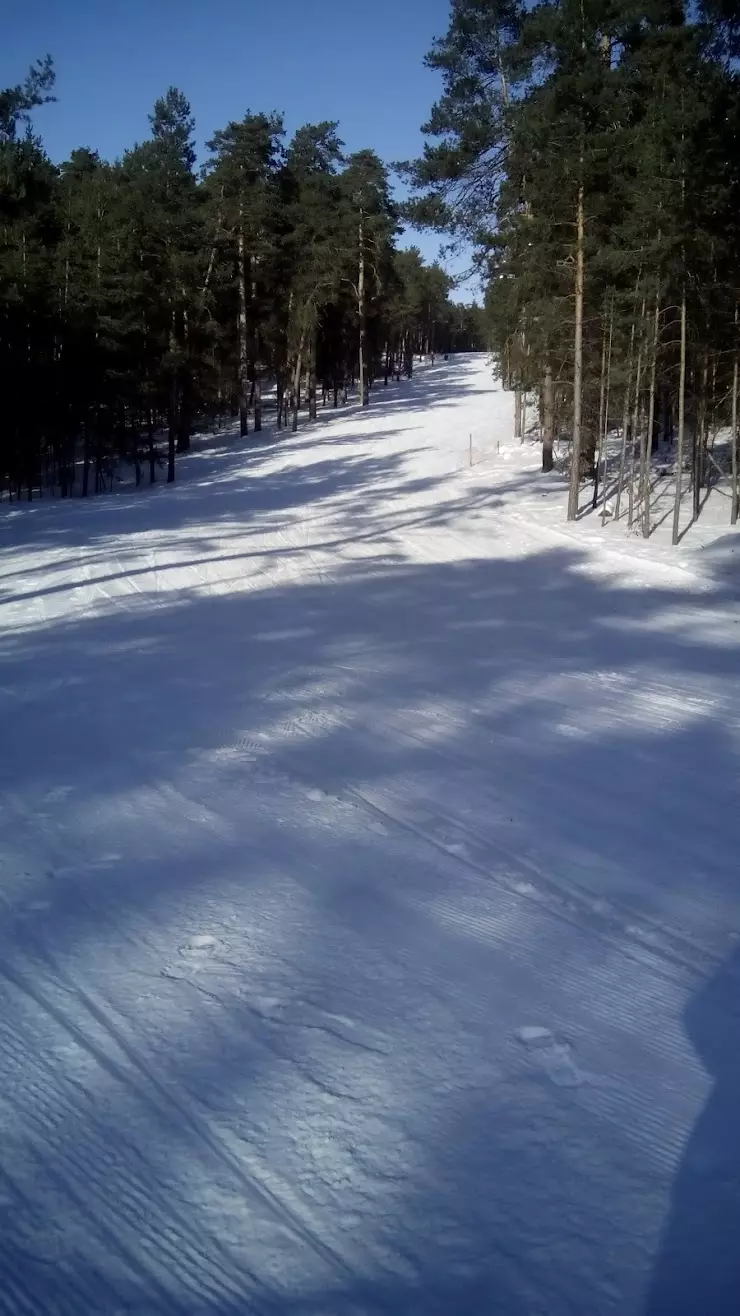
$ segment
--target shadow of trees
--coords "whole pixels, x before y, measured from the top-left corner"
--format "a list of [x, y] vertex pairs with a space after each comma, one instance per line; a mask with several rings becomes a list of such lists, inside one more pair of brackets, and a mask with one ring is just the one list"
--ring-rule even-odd
[[[4, 608], [22, 619], [0, 638], [4, 742], [0, 967], [0, 1308], [12, 1313], [135, 1313], [442, 1316], [723, 1313], [737, 1286], [737, 963], [737, 665], [734, 570], [718, 556], [712, 590], [621, 586], [592, 573], [580, 548], [449, 562], [410, 560], [395, 534], [443, 528], [489, 495], [459, 489], [410, 512], [390, 501], [375, 527], [367, 511], [375, 492], [402, 479], [395, 458], [335, 459], [298, 486], [280, 472], [255, 489], [248, 525], [204, 537], [188, 488], [156, 503], [160, 586], [142, 574], [136, 590], [53, 616], [32, 610], [76, 588], [75, 579], [3, 574]], [[122, 581], [131, 575], [120, 536], [137, 536], [139, 512], [110, 502], [86, 544], [82, 518], [38, 517], [25, 544], [71, 551], [66, 570], [103, 587], [117, 577], [105, 567], [114, 536]], [[258, 539], [286, 510], [300, 518], [336, 495], [361, 505], [337, 513], [337, 561], [312, 574], [279, 573], [297, 547]], [[227, 480], [211, 506], [227, 522], [245, 512], [244, 486]], [[353, 563], [339, 554], [341, 525], [347, 542], [367, 536], [368, 555]], [[331, 508], [305, 551], [330, 549]], [[250, 557], [251, 530], [271, 570], [260, 578]], [[188, 575], [212, 556], [221, 566], [214, 578]]]

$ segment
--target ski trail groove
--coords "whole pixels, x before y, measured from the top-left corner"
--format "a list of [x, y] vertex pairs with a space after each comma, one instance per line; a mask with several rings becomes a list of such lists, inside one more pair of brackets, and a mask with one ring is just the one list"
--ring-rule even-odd
[[185, 1103], [182, 1097], [158, 1079], [149, 1066], [126, 1040], [107, 1014], [79, 984], [72, 983], [55, 962], [45, 947], [44, 954], [56, 982], [65, 989], [71, 999], [80, 1004], [108, 1038], [127, 1059], [142, 1081], [136, 1081], [103, 1049], [91, 1041], [89, 1035], [71, 1021], [58, 1009], [28, 985], [16, 970], [10, 970], [8, 964], [0, 964], [0, 972], [51, 1016], [116, 1079], [124, 1084], [162, 1119], [171, 1121], [172, 1111], [176, 1112], [180, 1124], [196, 1137], [196, 1143], [206, 1148], [240, 1183], [246, 1192], [267, 1209], [302, 1241], [335, 1270], [349, 1274], [347, 1264], [326, 1244], [260, 1178], [253, 1159], [248, 1172], [223, 1144], [218, 1136]]

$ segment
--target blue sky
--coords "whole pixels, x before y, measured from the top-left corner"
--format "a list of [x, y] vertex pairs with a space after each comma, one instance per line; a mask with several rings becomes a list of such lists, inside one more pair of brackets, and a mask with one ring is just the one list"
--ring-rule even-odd
[[[37, 113], [36, 123], [51, 157], [61, 161], [75, 146], [88, 145], [111, 159], [148, 133], [147, 115], [157, 95], [176, 84], [189, 98], [196, 118], [199, 149], [218, 127], [251, 111], [283, 111], [288, 134], [302, 123], [337, 118], [348, 151], [370, 146], [386, 161], [417, 155], [424, 141], [419, 129], [440, 89], [440, 78], [422, 65], [433, 38], [447, 31], [449, 0], [375, 0], [369, 7], [352, 0], [115, 0], [34, 0], [16, 5], [4, 16], [0, 63], [0, 87], [20, 81], [32, 60], [49, 53], [56, 63], [58, 103]], [[441, 241], [437, 235], [414, 236], [427, 258], [435, 258]], [[449, 268], [460, 270], [465, 261], [457, 260]]]

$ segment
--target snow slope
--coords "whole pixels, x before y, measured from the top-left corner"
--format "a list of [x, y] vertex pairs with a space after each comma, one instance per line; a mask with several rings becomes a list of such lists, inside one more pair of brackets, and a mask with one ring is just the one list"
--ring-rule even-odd
[[497, 391], [484, 358], [461, 358], [375, 393], [370, 409], [332, 412], [296, 436], [209, 440], [181, 464], [179, 486], [76, 503], [5, 509], [0, 521], [0, 689], [3, 737], [0, 854], [0, 1312], [12, 1314], [371, 1316], [670, 1316], [736, 1313], [740, 1284], [740, 907], [738, 777], [740, 617], [733, 542], [728, 536], [676, 551], [562, 520], [563, 484], [536, 475], [537, 451], [512, 444], [511, 398]]

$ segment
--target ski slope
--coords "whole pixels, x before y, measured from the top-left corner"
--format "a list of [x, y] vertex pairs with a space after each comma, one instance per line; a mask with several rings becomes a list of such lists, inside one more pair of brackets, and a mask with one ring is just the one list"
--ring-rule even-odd
[[563, 519], [563, 482], [537, 475], [538, 451], [512, 442], [512, 398], [497, 390], [483, 356], [430, 366], [411, 382], [375, 389], [370, 409], [328, 412], [297, 434], [204, 439], [180, 465], [178, 484], [87, 501], [0, 508], [0, 689], [3, 737], [0, 826], [0, 1312], [12, 1316], [609, 1316], [726, 1316], [740, 1302], [740, 815], [738, 810], [740, 619], [735, 541], [725, 532], [676, 549]]

